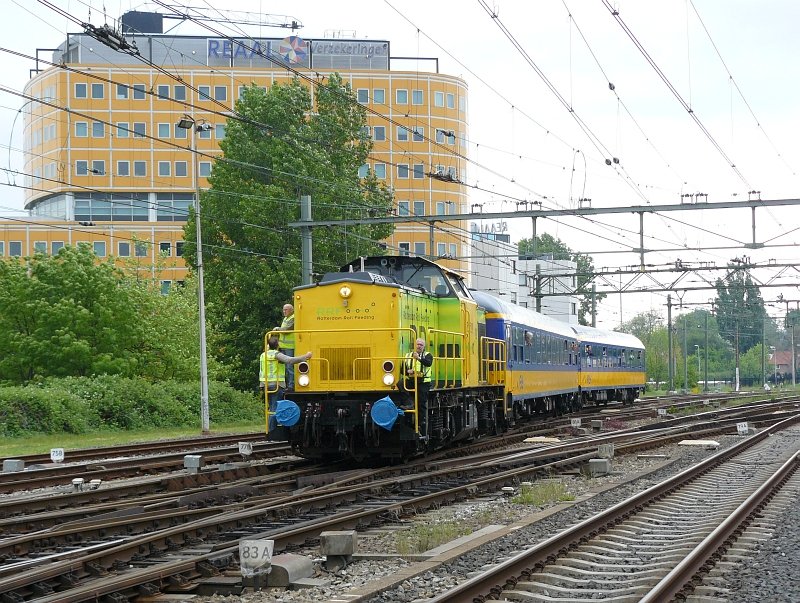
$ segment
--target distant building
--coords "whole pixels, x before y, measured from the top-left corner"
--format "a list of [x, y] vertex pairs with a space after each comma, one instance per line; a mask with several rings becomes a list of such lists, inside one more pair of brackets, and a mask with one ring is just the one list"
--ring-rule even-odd
[[536, 310], [536, 280], [540, 280], [541, 305], [539, 312], [571, 324], [578, 324], [579, 299], [571, 294], [576, 288], [576, 263], [568, 260], [554, 260], [551, 255], [544, 254], [533, 258], [520, 258], [516, 244], [510, 243], [510, 237], [501, 225], [493, 230], [485, 227], [481, 228], [474, 224], [471, 229], [473, 253], [468, 281], [471, 288], [482, 290], [515, 304]]
[[[155, 260], [158, 254], [169, 261], [162, 278], [167, 282], [183, 280], [186, 270], [182, 257], [182, 229], [198, 188], [205, 188], [226, 129], [218, 111], [230, 114], [245, 85], [268, 86], [294, 78], [293, 69], [317, 80], [337, 71], [352, 86], [358, 102], [369, 108], [368, 126], [375, 148], [362, 173], [372, 172], [394, 190], [397, 216], [466, 214], [466, 191], [467, 85], [461, 78], [439, 73], [436, 59], [416, 59], [434, 72], [392, 70], [392, 58], [389, 40], [274, 38], [228, 38], [163, 34], [162, 14], [136, 12], [123, 16], [126, 43], [134, 44], [145, 61], [113, 49], [84, 33], [72, 33], [52, 54], [53, 66], [34, 73], [24, 92], [33, 99], [25, 103], [24, 165], [28, 222], [0, 220], [0, 256], [25, 256], [37, 252], [52, 253], [65, 243], [89, 242], [99, 254]], [[463, 237], [464, 222], [440, 223], [432, 235], [427, 223], [401, 223], [386, 243], [392, 252], [445, 258], [449, 267], [466, 271], [469, 241]], [[177, 126], [183, 116], [208, 127], [200, 131]]]

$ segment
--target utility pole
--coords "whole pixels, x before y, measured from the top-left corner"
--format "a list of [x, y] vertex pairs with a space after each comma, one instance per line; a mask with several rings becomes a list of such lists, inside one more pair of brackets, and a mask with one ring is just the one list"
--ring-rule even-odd
[[667, 294], [668, 321], [668, 326], [667, 330], [668, 334], [668, 359], [669, 369], [668, 373], [669, 377], [669, 387], [668, 391], [674, 391], [673, 358], [672, 324], [672, 309], [671, 294]]
[[683, 383], [685, 392], [688, 392], [688, 360], [687, 337], [687, 323], [686, 316], [683, 316], [683, 322], [684, 330], [683, 328], [684, 360], [684, 381]]
[[[302, 281], [303, 285], [308, 285], [312, 284], [312, 277], [313, 273], [312, 268], [313, 264], [312, 259], [312, 230], [310, 226], [301, 226], [301, 247]], [[311, 221], [311, 195], [301, 195], [300, 200], [300, 205], [301, 221], [307, 222]]]
[[708, 391], [708, 356], [709, 352], [708, 343], [708, 314], [706, 311], [705, 316], [705, 340], [704, 363], [704, 386], [703, 391], [706, 392]]
[[739, 341], [739, 327], [738, 316], [736, 320], [735, 341], [735, 389], [734, 391], [738, 392], [740, 388], [740, 383], [739, 379], [740, 373], [740, 364]]

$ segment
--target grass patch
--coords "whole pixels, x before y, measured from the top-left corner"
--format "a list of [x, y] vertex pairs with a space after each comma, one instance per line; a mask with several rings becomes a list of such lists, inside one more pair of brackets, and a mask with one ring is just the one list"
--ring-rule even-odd
[[398, 554], [416, 554], [424, 552], [472, 532], [472, 528], [462, 523], [450, 521], [416, 525], [408, 530], [396, 533], [395, 547]]
[[[194, 427], [180, 427], [165, 429], [148, 429], [125, 431], [108, 430], [77, 434], [60, 434], [32, 435], [16, 438], [1, 438], [0, 443], [0, 458], [9, 458], [17, 456], [48, 453], [52, 448], [63, 448], [67, 450], [112, 446], [134, 443], [201, 436], [201, 427], [198, 419], [198, 425]], [[212, 435], [263, 431], [264, 427], [263, 421], [256, 422], [239, 422], [212, 426]]]
[[571, 501], [576, 498], [567, 491], [563, 483], [555, 481], [545, 481], [521, 487], [519, 494], [511, 498], [511, 502], [516, 504], [527, 505], [542, 506], [549, 503], [564, 501]]

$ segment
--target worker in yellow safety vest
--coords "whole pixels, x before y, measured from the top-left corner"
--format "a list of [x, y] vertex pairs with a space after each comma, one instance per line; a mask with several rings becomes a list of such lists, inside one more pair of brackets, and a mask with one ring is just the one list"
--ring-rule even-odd
[[434, 359], [430, 353], [425, 352], [425, 340], [419, 337], [415, 342], [415, 349], [405, 354], [402, 366], [403, 379], [398, 382], [398, 388], [408, 397], [401, 407], [408, 410], [413, 408], [413, 390], [416, 390], [419, 409], [419, 419], [420, 433], [426, 434], [428, 393], [431, 387], [431, 367]]
[[[284, 354], [288, 356], [293, 356], [295, 349], [294, 320], [294, 309], [292, 305], [287, 303], [282, 307], [283, 317], [282, 322], [280, 327], [275, 327], [272, 331], [280, 331], [279, 338], [279, 350]], [[293, 366], [287, 364], [286, 371], [286, 389], [292, 391], [294, 387], [294, 371]]]
[[[310, 351], [305, 354], [297, 356], [290, 356], [279, 350], [279, 338], [273, 335], [269, 338], [267, 351], [260, 354], [259, 375], [260, 387], [267, 392], [267, 406], [270, 413], [275, 413], [278, 401], [283, 399], [286, 389], [286, 367], [310, 359], [312, 355]], [[271, 432], [278, 426], [274, 416], [270, 415], [268, 428]]]

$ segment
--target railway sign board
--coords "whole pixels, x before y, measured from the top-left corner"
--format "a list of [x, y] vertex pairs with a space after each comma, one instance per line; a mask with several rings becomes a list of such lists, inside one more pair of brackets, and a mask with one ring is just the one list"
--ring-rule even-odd
[[53, 463], [60, 463], [64, 461], [65, 456], [65, 452], [63, 448], [52, 448], [50, 452], [50, 458]]
[[247, 457], [251, 455], [253, 451], [253, 447], [252, 442], [243, 441], [238, 443], [238, 447], [239, 453], [243, 456]]
[[262, 539], [260, 540], [241, 540], [239, 544], [239, 556], [241, 573], [243, 577], [252, 577], [258, 575], [268, 574], [271, 569], [271, 560], [274, 547], [274, 540]]
[[657, 411], [659, 417], [667, 416], [667, 409], [662, 408], [658, 408]]
[[579, 428], [581, 425], [581, 418], [572, 418], [571, 421], [571, 427], [575, 428]]
[[748, 422], [738, 422], [736, 425], [738, 434], [741, 435], [748, 435], [749, 433], [750, 427]]

